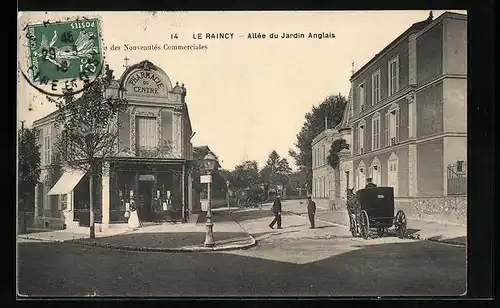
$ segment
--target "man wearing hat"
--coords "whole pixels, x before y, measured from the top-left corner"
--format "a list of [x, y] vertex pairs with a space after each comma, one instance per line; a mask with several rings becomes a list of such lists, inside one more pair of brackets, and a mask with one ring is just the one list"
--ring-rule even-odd
[[307, 207], [310, 224], [311, 225], [310, 228], [313, 229], [315, 228], [315, 219], [316, 205], [314, 201], [312, 201], [311, 196], [308, 196]]
[[367, 178], [366, 182], [368, 183], [366, 184], [365, 188], [370, 188], [377, 187], [377, 185], [373, 183], [373, 182], [372, 178]]
[[282, 223], [281, 218], [281, 212], [282, 210], [281, 201], [278, 195], [276, 197], [271, 210], [274, 214], [274, 218], [272, 222], [268, 226], [272, 229], [274, 229], [274, 226], [277, 222], [277, 229], [282, 229], [281, 224]]

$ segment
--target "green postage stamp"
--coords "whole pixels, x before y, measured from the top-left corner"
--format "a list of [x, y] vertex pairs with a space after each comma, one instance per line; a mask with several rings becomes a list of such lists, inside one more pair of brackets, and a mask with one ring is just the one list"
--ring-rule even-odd
[[91, 19], [82, 19], [53, 22], [45, 22], [38, 24], [31, 24], [27, 26], [26, 36], [28, 40], [28, 59], [31, 70], [30, 76], [33, 82], [41, 84], [56, 81], [81, 81], [88, 82], [90, 78], [100, 76], [103, 70], [103, 58], [99, 19], [95, 18]]

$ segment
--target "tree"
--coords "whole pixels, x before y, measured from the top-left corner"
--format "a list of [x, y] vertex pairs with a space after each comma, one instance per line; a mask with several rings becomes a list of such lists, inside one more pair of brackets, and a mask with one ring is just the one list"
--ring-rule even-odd
[[297, 166], [305, 168], [307, 173], [308, 183], [308, 190], [311, 191], [312, 185], [312, 140], [321, 132], [325, 129], [325, 117], [327, 118], [328, 128], [335, 127], [342, 119], [345, 107], [347, 103], [346, 98], [340, 94], [335, 95], [331, 95], [324, 100], [319, 106], [313, 106], [312, 110], [305, 115], [305, 121], [300, 132], [297, 135], [297, 142], [294, 144], [297, 150], [289, 149], [289, 155], [293, 157]]
[[238, 201], [239, 203], [239, 197], [241, 191], [249, 188], [259, 182], [259, 176], [258, 163], [255, 161], [246, 161], [241, 164], [236, 166], [235, 166], [234, 170], [230, 173], [230, 185], [236, 190], [237, 194]]
[[349, 149], [349, 146], [344, 139], [336, 139], [332, 144], [329, 151], [329, 155], [327, 157], [328, 164], [333, 168], [335, 169], [338, 167], [339, 159], [338, 153], [342, 150], [345, 149]]
[[102, 164], [106, 158], [114, 153], [120, 126], [116, 120], [119, 113], [127, 110], [128, 102], [123, 99], [107, 97], [105, 93], [110, 84], [112, 77], [112, 71], [108, 70], [105, 77], [98, 78], [84, 90], [80, 98], [75, 99], [72, 91], [67, 91], [62, 100], [55, 100], [49, 97], [49, 101], [54, 102], [58, 108], [58, 113], [56, 119], [56, 126], [59, 131], [54, 147], [61, 165], [87, 173], [89, 177], [90, 238], [95, 238], [94, 210], [94, 181], [101, 176]]
[[31, 208], [34, 198], [34, 188], [38, 181], [41, 171], [40, 166], [41, 162], [40, 153], [40, 145], [38, 142], [39, 131], [36, 129], [23, 129], [18, 134], [18, 191], [20, 203], [19, 209], [25, 211]]
[[274, 150], [268, 155], [268, 158], [266, 164], [260, 172], [261, 179], [264, 183], [273, 185], [280, 184], [287, 184], [289, 180], [288, 177], [292, 171], [286, 158], [281, 158], [279, 154]]
[[307, 172], [306, 168], [299, 168], [299, 170], [294, 172], [290, 174], [289, 179], [289, 188], [295, 191], [298, 191], [299, 196], [302, 196], [303, 191], [306, 191], [308, 178], [307, 177]]
[[[216, 154], [212, 152], [208, 146], [199, 146], [193, 148], [193, 167], [192, 172], [193, 184], [193, 188], [199, 193], [205, 190], [207, 184], [200, 184], [200, 175], [204, 173], [203, 166], [203, 161], [205, 156], [210, 152], [218, 159]], [[227, 188], [226, 182], [226, 170], [220, 169], [220, 165], [216, 163], [216, 171], [212, 173], [212, 196], [215, 198], [219, 198], [225, 196]]]

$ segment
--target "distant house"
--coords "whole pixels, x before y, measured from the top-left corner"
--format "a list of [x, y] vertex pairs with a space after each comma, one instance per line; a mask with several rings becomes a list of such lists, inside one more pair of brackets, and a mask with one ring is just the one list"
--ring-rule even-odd
[[[313, 141], [313, 197], [320, 203], [336, 206], [344, 206], [347, 188], [360, 189], [364, 187], [366, 178], [370, 177], [378, 186], [392, 186], [399, 205], [405, 203], [422, 208], [431, 201], [436, 209], [447, 202], [446, 196], [466, 195], [467, 125], [467, 15], [446, 12], [434, 20], [431, 16], [426, 20], [414, 24], [405, 31], [350, 77], [351, 89], [343, 121], [336, 127], [320, 133]], [[327, 166], [326, 159], [330, 145], [337, 138], [347, 139], [351, 150], [342, 152], [339, 170], [334, 170]], [[464, 218], [464, 207], [462, 202], [460, 216]]]
[[[142, 221], [157, 221], [182, 218], [187, 210], [193, 207], [191, 190], [193, 179], [191, 171], [193, 156], [193, 151], [191, 142], [192, 128], [187, 105], [185, 101], [186, 89], [178, 84], [173, 86], [169, 78], [163, 70], [146, 60], [128, 67], [119, 79], [112, 82], [108, 95], [125, 98], [130, 102], [128, 110], [120, 114], [117, 120], [122, 124], [120, 130], [115, 152], [102, 166], [102, 177], [95, 180], [95, 186], [97, 194], [95, 202], [95, 215], [99, 229], [103, 230], [114, 224], [127, 222], [124, 214], [128, 202], [135, 199]], [[40, 224], [54, 228], [70, 227], [88, 223], [89, 209], [88, 176], [81, 172], [62, 169], [53, 158], [53, 143], [59, 130], [54, 126], [57, 111], [33, 122], [33, 127], [40, 129], [40, 134], [42, 173], [39, 182], [36, 186], [35, 221]], [[163, 204], [165, 199], [169, 199], [167, 209]]]
[[[192, 174], [193, 180], [193, 205], [192, 212], [197, 213], [201, 212], [201, 199], [207, 198], [206, 184], [200, 184], [200, 176], [204, 173], [203, 161], [205, 156], [210, 152], [217, 157], [217, 156], [208, 146], [204, 145], [205, 146], [195, 146], [193, 149], [193, 170]], [[216, 180], [219, 175], [218, 172], [214, 172], [212, 177]], [[220, 164], [217, 160], [217, 163], [215, 169], [218, 170], [221, 168]], [[217, 189], [217, 182], [214, 182], [213, 185]], [[221, 188], [225, 189], [225, 185]], [[220, 183], [218, 186], [221, 186]]]

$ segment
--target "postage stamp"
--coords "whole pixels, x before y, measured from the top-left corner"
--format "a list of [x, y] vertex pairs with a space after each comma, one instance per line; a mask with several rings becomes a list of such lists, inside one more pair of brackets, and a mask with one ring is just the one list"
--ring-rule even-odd
[[[102, 74], [104, 64], [100, 20], [96, 18], [72, 19], [61, 21], [35, 23], [26, 25], [25, 30], [28, 66], [27, 73], [31, 84], [40, 89], [49, 85], [50, 94], [55, 94], [70, 88], [74, 91], [78, 88], [83, 89], [84, 85], [89, 83]], [[78, 87], [78, 83], [83, 85]]]

